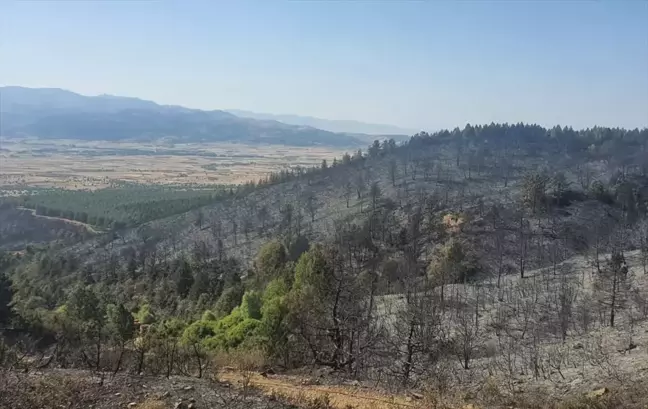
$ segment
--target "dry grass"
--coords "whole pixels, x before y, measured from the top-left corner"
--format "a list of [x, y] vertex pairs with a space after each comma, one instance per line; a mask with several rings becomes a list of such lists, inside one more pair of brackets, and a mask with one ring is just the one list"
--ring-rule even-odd
[[153, 399], [149, 398], [143, 402], [139, 405], [137, 407], [141, 409], [168, 409], [169, 406], [163, 401], [161, 400]]
[[268, 378], [255, 373], [248, 377], [239, 372], [220, 372], [219, 378], [234, 385], [241, 385], [248, 381], [250, 386], [261, 391], [267, 396], [287, 402], [300, 407], [310, 408], [355, 409], [389, 409], [424, 408], [423, 403], [404, 396], [388, 395], [376, 390], [353, 386], [333, 385], [311, 385], [309, 380], [300, 380], [294, 377], [284, 376]]
[[221, 368], [230, 367], [242, 372], [255, 371], [261, 371], [266, 367], [267, 363], [266, 354], [260, 350], [234, 350], [232, 351], [215, 353], [211, 358], [212, 362], [214, 368]]
[[[432, 392], [426, 396], [387, 395], [377, 390], [349, 385], [317, 385], [312, 383], [302, 384], [302, 380], [293, 376], [273, 375], [267, 378], [255, 373], [242, 374], [238, 371], [229, 370], [219, 374], [220, 379], [238, 387], [225, 389], [221, 384], [193, 378], [135, 377], [119, 376], [114, 380], [101, 381], [86, 371], [49, 371], [41, 373], [27, 374], [0, 370], [0, 408], [33, 409], [50, 409], [61, 408], [78, 409], [91, 407], [102, 409], [125, 407], [131, 402], [137, 402], [137, 408], [152, 409], [170, 408], [174, 402], [196, 398], [198, 408], [209, 407], [214, 409], [255, 408], [262, 409], [292, 407], [304, 409], [512, 409], [646, 409], [648, 402], [648, 385], [641, 383], [626, 384], [574, 394], [561, 398], [552, 395], [553, 390], [541, 389], [530, 389], [518, 394], [503, 394], [493, 387], [484, 389], [468, 403], [457, 395], [444, 401], [437, 400]], [[261, 400], [256, 393], [240, 393], [249, 374], [249, 385], [266, 396]], [[466, 385], [456, 384], [457, 393], [466, 395]], [[189, 391], [185, 390], [188, 384], [193, 388]]]
[[[24, 141], [6, 145], [7, 152], [0, 153], [0, 166], [2, 170], [0, 177], [0, 186], [13, 186], [26, 185], [38, 187], [56, 187], [70, 189], [88, 189], [108, 187], [113, 181], [121, 181], [154, 184], [226, 184], [257, 180], [272, 171], [296, 165], [308, 166], [320, 164], [323, 158], [331, 161], [333, 157], [341, 157], [343, 151], [334, 148], [316, 147], [291, 147], [274, 145], [213, 144], [191, 144], [168, 147], [129, 143], [106, 143], [75, 141]], [[151, 151], [151, 155], [128, 155], [102, 154], [104, 149], [137, 149], [143, 151]], [[48, 149], [40, 154], [37, 149]]]
[[522, 393], [512, 395], [501, 392], [494, 383], [485, 386], [478, 395], [470, 399], [471, 403], [467, 403], [466, 390], [460, 385], [456, 385], [456, 394], [450, 394], [440, 399], [433, 393], [422, 395], [390, 395], [374, 389], [348, 385], [323, 385], [313, 384], [311, 380], [300, 379], [293, 376], [281, 375], [265, 377], [257, 373], [242, 374], [237, 371], [227, 371], [219, 373], [219, 379], [237, 386], [247, 388], [252, 387], [271, 399], [291, 404], [303, 409], [405, 409], [409, 408], [430, 409], [507, 409], [511, 408], [526, 409], [648, 409], [648, 386], [642, 384], [620, 385], [611, 389], [605, 389], [605, 393], [598, 395], [591, 391], [574, 393], [565, 397], [553, 396], [550, 390], [542, 389], [530, 389]]
[[45, 377], [34, 377], [2, 371], [0, 375], [0, 408], [37, 408], [41, 409], [68, 408], [75, 408], [86, 407], [96, 402], [100, 395], [99, 387], [86, 379], [71, 377], [52, 375]]

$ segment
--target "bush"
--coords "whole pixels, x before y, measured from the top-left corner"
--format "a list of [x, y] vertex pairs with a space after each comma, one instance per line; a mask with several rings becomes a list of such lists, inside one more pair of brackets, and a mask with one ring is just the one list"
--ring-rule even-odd
[[247, 318], [228, 330], [226, 336], [226, 348], [236, 348], [244, 343], [250, 347], [254, 347], [260, 344], [260, 339], [257, 338], [258, 334], [258, 329], [261, 323], [258, 319]]
[[283, 266], [287, 260], [286, 252], [284, 247], [280, 242], [275, 240], [276, 241], [271, 241], [262, 246], [258, 253], [255, 263], [257, 272], [257, 276], [262, 283], [271, 280], [281, 273]]
[[224, 290], [216, 303], [214, 307], [214, 311], [217, 316], [225, 316], [231, 313], [234, 308], [240, 305], [242, 298], [244, 294], [244, 290], [243, 286], [239, 283], [232, 286]]
[[212, 311], [208, 310], [204, 312], [201, 318], [202, 321], [218, 321], [218, 319], [217, 317]]
[[215, 328], [218, 333], [225, 333], [231, 328], [235, 326], [245, 318], [245, 317], [240, 308], [241, 307], [235, 307], [230, 314], [224, 317], [217, 322]]
[[202, 341], [207, 338], [212, 337], [216, 334], [215, 325], [213, 322], [200, 320], [193, 323], [186, 328], [183, 334], [182, 341], [186, 344], [191, 344]]
[[240, 308], [243, 315], [246, 318], [256, 319], [257, 320], [261, 318], [261, 299], [257, 291], [249, 291], [244, 294]]
[[136, 313], [133, 314], [136, 320], [141, 324], [150, 324], [154, 322], [155, 316], [152, 311], [149, 304], [143, 304]]

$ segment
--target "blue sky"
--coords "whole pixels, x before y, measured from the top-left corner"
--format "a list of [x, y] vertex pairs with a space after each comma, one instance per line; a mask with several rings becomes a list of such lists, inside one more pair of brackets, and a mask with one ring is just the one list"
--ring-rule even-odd
[[0, 84], [63, 88], [90, 95], [105, 93], [139, 97], [163, 103], [206, 109], [238, 108], [262, 112], [310, 115], [332, 119], [353, 119], [429, 130], [472, 123], [525, 121], [549, 125], [558, 123], [581, 127], [598, 125], [637, 127], [648, 126], [648, 0], [596, 2], [526, 1], [439, 1], [419, 2], [397, 1], [186, 1], [140, 1], [0, 2]]

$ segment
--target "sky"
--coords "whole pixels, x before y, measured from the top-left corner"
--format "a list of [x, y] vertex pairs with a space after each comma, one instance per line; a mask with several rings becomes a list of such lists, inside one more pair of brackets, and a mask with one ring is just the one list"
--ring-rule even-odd
[[89, 95], [106, 94], [130, 96], [199, 109], [241, 109], [267, 113], [307, 115], [330, 119], [350, 119], [427, 130], [493, 122], [527, 122], [545, 125], [648, 127], [648, 0], [614, 1], [398, 1], [316, 1], [240, 0], [23, 2], [0, 0], [0, 85], [62, 88]]

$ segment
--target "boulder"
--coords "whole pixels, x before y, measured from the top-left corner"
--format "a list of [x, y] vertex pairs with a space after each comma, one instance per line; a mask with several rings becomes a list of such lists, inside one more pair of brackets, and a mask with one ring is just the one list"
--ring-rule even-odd
[[591, 391], [586, 395], [590, 398], [599, 398], [609, 393], [609, 389], [605, 387]]

